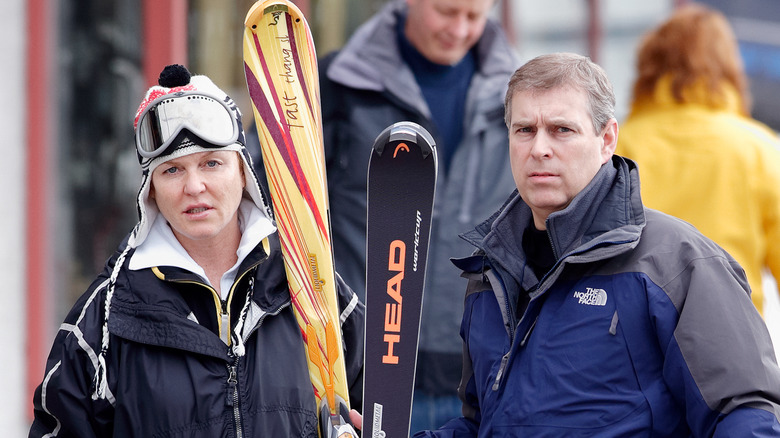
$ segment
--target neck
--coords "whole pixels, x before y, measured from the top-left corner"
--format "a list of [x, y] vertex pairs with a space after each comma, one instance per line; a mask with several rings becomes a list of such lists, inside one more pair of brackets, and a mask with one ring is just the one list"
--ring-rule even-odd
[[211, 285], [215, 288], [218, 293], [221, 292], [221, 281], [222, 277], [226, 271], [235, 265], [238, 258], [237, 253], [241, 238], [241, 233], [237, 222], [229, 229], [212, 238], [203, 240], [195, 240], [177, 237], [184, 248], [197, 264], [203, 268]]
[[532, 212], [533, 220], [533, 224], [536, 230], [542, 231], [546, 230], [546, 220], [548, 216], [548, 215], [537, 214], [536, 212]]

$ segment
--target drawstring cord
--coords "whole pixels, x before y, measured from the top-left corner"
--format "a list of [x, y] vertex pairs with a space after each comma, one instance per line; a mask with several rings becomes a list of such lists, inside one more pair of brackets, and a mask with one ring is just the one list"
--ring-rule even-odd
[[94, 378], [95, 391], [92, 395], [92, 400], [105, 399], [108, 394], [111, 399], [114, 399], [109, 393], [107, 378], [107, 367], [105, 357], [107, 353], [109, 345], [109, 337], [108, 322], [110, 311], [110, 306], [113, 295], [115, 289], [116, 281], [127, 254], [130, 250], [132, 246], [128, 245], [120, 255], [116, 262], [109, 280], [109, 284], [107, 288], [104, 313], [105, 313], [102, 329], [101, 351], [98, 356], [98, 364]]

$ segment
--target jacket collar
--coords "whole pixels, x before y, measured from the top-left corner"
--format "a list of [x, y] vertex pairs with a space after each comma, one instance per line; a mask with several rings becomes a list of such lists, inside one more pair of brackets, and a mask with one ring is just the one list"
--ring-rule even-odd
[[[603, 166], [592, 180], [572, 201], [565, 209], [550, 215], [547, 220], [548, 233], [556, 257], [559, 261], [565, 258], [572, 262], [587, 262], [611, 257], [636, 246], [645, 223], [645, 216], [640, 194], [638, 171], [635, 162], [614, 155], [611, 161]], [[532, 217], [530, 208], [515, 191], [501, 209], [474, 230], [461, 236], [482, 251], [492, 263], [498, 264], [515, 278], [518, 284], [527, 286], [538, 281], [525, 263], [526, 257], [522, 249], [522, 236]], [[478, 260], [480, 256], [453, 261], [459, 268], [469, 271], [477, 270], [482, 262]]]
[[[111, 317], [107, 323], [110, 333], [134, 341], [182, 349], [219, 357], [226, 357], [227, 353], [224, 342], [211, 332], [187, 321], [192, 315], [185, 315], [188, 306], [182, 293], [174, 293], [166, 283], [184, 283], [203, 284], [202, 279], [194, 273], [177, 267], [165, 266], [157, 268], [134, 271], [125, 270], [124, 274], [119, 276], [115, 296], [111, 303]], [[246, 274], [254, 276], [254, 284], [251, 305], [247, 307], [246, 318], [240, 331], [234, 324], [231, 329], [245, 341], [267, 315], [275, 315], [290, 304], [291, 300], [286, 280], [277, 234], [272, 234], [255, 247], [244, 259], [239, 268], [242, 283], [247, 284]], [[235, 325], [242, 318], [241, 311], [248, 289], [242, 288], [236, 292], [235, 300], [231, 306], [232, 320]], [[205, 295], [196, 301], [205, 306], [211, 301]]]
[[734, 86], [727, 82], [723, 81], [719, 84], [720, 95], [713, 93], [707, 86], [704, 80], [700, 79], [685, 87], [681, 91], [684, 102], [678, 102], [672, 91], [672, 77], [668, 75], [660, 78], [656, 84], [652, 94], [648, 96], [638, 96], [631, 105], [631, 116], [654, 110], [666, 110], [679, 107], [699, 106], [744, 116], [743, 103], [742, 97]]

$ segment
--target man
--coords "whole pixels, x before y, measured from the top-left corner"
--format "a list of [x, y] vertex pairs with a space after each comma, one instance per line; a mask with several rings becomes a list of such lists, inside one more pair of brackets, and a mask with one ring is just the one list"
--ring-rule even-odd
[[733, 258], [687, 223], [642, 206], [637, 167], [633, 162], [613, 154], [618, 136], [613, 90], [603, 70], [586, 58], [575, 54], [555, 54], [536, 57], [513, 74], [506, 97], [506, 119], [510, 133], [510, 164], [518, 190], [496, 214], [464, 237], [479, 249], [472, 256], [455, 261], [469, 279], [461, 331], [464, 342], [464, 371], [460, 389], [464, 415], [434, 432], [421, 433], [417, 436], [525, 436], [542, 437], [575, 436], [623, 437], [627, 436], [704, 437], [778, 436], [780, 432], [780, 373], [766, 327], [751, 301], [745, 273]]
[[[342, 50], [323, 59], [320, 64], [321, 94], [331, 216], [336, 268], [360, 296], [364, 296], [365, 277], [366, 188], [367, 166], [373, 141], [387, 126], [400, 121], [414, 121], [431, 132], [437, 144], [440, 165], [430, 244], [417, 369], [413, 429], [437, 427], [461, 411], [456, 391], [460, 375], [461, 342], [456, 335], [463, 309], [460, 294], [466, 284], [449, 260], [452, 255], [466, 256], [472, 252], [470, 246], [456, 236], [472, 228], [500, 205], [513, 188], [511, 170], [505, 165], [508, 160], [507, 131], [501, 120], [503, 97], [508, 79], [518, 64], [499, 26], [487, 17], [495, 0], [409, 0], [391, 2], [358, 30]], [[420, 424], [421, 417], [433, 419]]]
[[[366, 176], [371, 147], [379, 133], [393, 123], [406, 120], [418, 123], [432, 133], [438, 149], [439, 173], [430, 244], [420, 340], [412, 430], [437, 427], [461, 411], [456, 391], [460, 374], [461, 344], [456, 332], [463, 309], [460, 294], [466, 284], [449, 261], [452, 255], [466, 256], [472, 252], [469, 245], [457, 237], [487, 217], [486, 213], [497, 209], [513, 188], [511, 172], [505, 164], [509, 158], [506, 139], [507, 131], [500, 117], [505, 86], [517, 64], [501, 28], [487, 17], [495, 0], [397, 0], [391, 2], [360, 28], [341, 51], [331, 54], [320, 63], [321, 91], [331, 217], [336, 268], [360, 296], [364, 296], [366, 247]], [[421, 417], [432, 419], [422, 423]]]

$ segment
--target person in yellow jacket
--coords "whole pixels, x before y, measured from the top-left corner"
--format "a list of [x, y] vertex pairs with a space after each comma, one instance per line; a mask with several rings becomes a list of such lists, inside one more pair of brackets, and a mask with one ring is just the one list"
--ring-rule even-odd
[[759, 311], [763, 310], [762, 270], [768, 267], [775, 279], [780, 279], [780, 156], [777, 133], [750, 117], [751, 97], [734, 33], [723, 14], [700, 4], [690, 3], [677, 9], [668, 20], [647, 34], [640, 45], [630, 114], [622, 125], [616, 153], [637, 161], [643, 182], [641, 193], [645, 205], [678, 217], [692, 224], [730, 253], [745, 269], [752, 291], [752, 299]]

